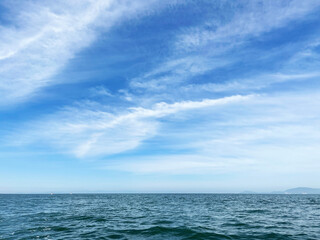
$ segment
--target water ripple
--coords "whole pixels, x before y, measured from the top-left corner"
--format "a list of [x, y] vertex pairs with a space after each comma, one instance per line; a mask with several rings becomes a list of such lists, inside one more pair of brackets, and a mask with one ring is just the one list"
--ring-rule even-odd
[[31, 239], [147, 239], [225, 239], [245, 240], [249, 239], [320, 240], [320, 195], [252, 195], [220, 194], [103, 194], [79, 195], [0, 195], [0, 239], [14, 240]]

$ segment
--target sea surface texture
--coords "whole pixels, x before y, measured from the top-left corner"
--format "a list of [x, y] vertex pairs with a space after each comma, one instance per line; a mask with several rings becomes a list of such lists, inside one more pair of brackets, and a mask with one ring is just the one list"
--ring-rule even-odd
[[0, 195], [0, 239], [93, 239], [169, 239], [297, 239], [309, 239], [320, 240], [320, 195], [282, 195], [218, 194], [85, 194], [74, 194], [72, 195]]

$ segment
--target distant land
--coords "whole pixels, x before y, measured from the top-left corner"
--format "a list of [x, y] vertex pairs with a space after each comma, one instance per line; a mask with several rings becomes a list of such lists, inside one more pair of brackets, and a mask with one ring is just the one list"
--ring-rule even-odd
[[297, 187], [299, 188], [295, 188], [289, 189], [285, 191], [284, 190], [284, 194], [320, 194], [320, 189], [318, 188], [311, 188], [301, 187]]
[[[320, 188], [312, 188], [302, 187], [298, 187], [296, 188], [288, 189], [284, 191], [274, 191], [268, 194], [320, 194]], [[258, 194], [260, 193], [249, 191], [244, 191], [243, 194]]]

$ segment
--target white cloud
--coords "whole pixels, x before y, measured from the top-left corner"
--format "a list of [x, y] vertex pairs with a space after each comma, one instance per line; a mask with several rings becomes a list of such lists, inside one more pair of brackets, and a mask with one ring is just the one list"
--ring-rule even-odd
[[119, 161], [106, 164], [103, 168], [105, 169], [121, 171], [130, 172], [138, 174], [175, 174], [173, 175], [182, 174], [203, 174], [222, 173], [227, 171], [233, 172], [237, 169], [239, 170], [245, 166], [248, 170], [249, 167], [255, 167], [256, 162], [252, 160], [248, 160], [242, 159], [242, 161], [235, 161], [235, 159], [221, 158], [207, 156], [196, 154], [187, 154], [183, 155], [167, 155], [144, 157], [140, 157], [139, 159], [131, 158], [133, 161]]
[[236, 92], [250, 90], [259, 90], [270, 86], [270, 85], [282, 83], [292, 81], [306, 81], [320, 77], [320, 72], [314, 72], [306, 73], [302, 72], [304, 73], [288, 74], [280, 73], [266, 74], [246, 79], [233, 79], [232, 81], [228, 81], [224, 83], [216, 83], [196, 84], [192, 84], [186, 85], [181, 87], [181, 91], [197, 93], [198, 92]]
[[273, 29], [282, 27], [294, 19], [298, 19], [315, 10], [320, 5], [319, 1], [314, 0], [306, 1], [295, 0], [291, 1], [270, 1], [249, 1], [245, 2], [244, 10], [237, 14], [233, 18], [229, 23], [215, 27], [215, 30], [207, 30], [209, 25], [216, 25], [215, 20], [211, 23], [207, 21], [203, 26], [198, 26], [187, 30], [176, 39], [178, 39], [176, 45], [178, 49], [188, 50], [192, 50], [198, 47], [202, 47], [208, 44], [215, 48], [216, 51], [228, 49], [229, 48], [241, 44], [245, 38], [251, 36], [255, 37], [265, 32], [267, 32]]
[[177, 102], [172, 104], [164, 103], [159, 103], [148, 109], [139, 107], [129, 109], [129, 112], [118, 114], [113, 114], [96, 109], [76, 108], [67, 108], [63, 111], [36, 122], [33, 122], [25, 127], [31, 130], [27, 131], [21, 131], [5, 140], [12, 144], [23, 145], [38, 142], [51, 144], [55, 147], [59, 148], [63, 151], [75, 154], [78, 157], [85, 157], [99, 155], [108, 155], [117, 153], [136, 148], [142, 141], [151, 137], [157, 133], [159, 123], [158, 119], [184, 111], [189, 111], [197, 109], [230, 104], [248, 100], [255, 96], [242, 96], [238, 95], [219, 99], [207, 99], [200, 101], [193, 101]]
[[193, 77], [197, 75], [203, 74], [209, 71], [220, 67], [225, 66], [230, 63], [227, 61], [217, 60], [205, 57], [195, 56], [191, 56], [168, 60], [159, 66], [155, 69], [148, 72], [142, 76], [131, 80], [130, 86], [134, 88], [144, 88], [148, 90], [162, 91], [169, 86], [173, 86], [183, 82], [188, 79]]
[[93, 88], [92, 88], [89, 90], [92, 96], [97, 96], [112, 97], [113, 95], [108, 89], [102, 86], [98, 86]]
[[0, 90], [1, 100], [0, 104], [4, 105], [19, 101], [29, 97], [42, 87], [54, 83], [53, 76], [58, 73], [77, 52], [85, 47], [89, 46], [96, 38], [99, 30], [106, 31], [117, 22], [126, 19], [151, 5], [154, 1], [147, 2], [138, 1], [132, 2], [128, 1], [98, 0], [75, 1], [55, 1], [51, 3], [38, 1], [32, 1], [21, 4], [19, 11], [15, 10], [14, 25], [0, 26]]
[[[300, 18], [311, 12], [320, 5], [318, 1], [297, 1], [278, 2], [270, 1], [248, 1], [241, 3], [242, 7], [236, 4], [236, 13], [229, 22], [219, 22], [215, 19], [210, 19], [198, 26], [181, 30], [176, 37], [171, 56], [152, 70], [138, 77], [131, 80], [130, 86], [134, 89], [146, 89], [147, 91], [162, 92], [171, 88], [178, 88], [183, 84], [190, 79], [218, 68], [226, 66], [240, 60], [223, 55], [227, 52], [240, 45], [245, 42], [247, 38], [256, 37], [271, 30], [283, 27], [292, 21]], [[201, 87], [214, 89], [218, 92], [224, 91], [229, 89], [246, 88], [251, 87], [257, 89], [264, 87], [264, 83], [246, 83], [244, 87], [242, 83], [234, 81], [226, 85], [214, 84]], [[233, 10], [227, 8], [232, 6], [227, 6], [223, 11]], [[275, 76], [273, 79], [279, 80], [281, 76]], [[188, 86], [193, 88], [195, 85]]]
[[[320, 112], [319, 95], [318, 91], [299, 93], [290, 93], [275, 95], [256, 96], [253, 100], [239, 106], [227, 105], [217, 111], [208, 108], [204, 110], [206, 119], [202, 118], [200, 110], [196, 116], [193, 111], [183, 119], [185, 125], [180, 127], [177, 120], [174, 124], [167, 124], [162, 129], [161, 143], [152, 147], [164, 149], [160, 155], [153, 154], [148, 156], [130, 157], [130, 160], [125, 157], [116, 161], [111, 161], [105, 164], [106, 169], [130, 172], [140, 174], [207, 174], [252, 172], [264, 174], [278, 174], [315, 173], [320, 166], [320, 131], [318, 127], [320, 123]], [[189, 128], [188, 121], [198, 123]], [[171, 150], [179, 152], [170, 154]]]

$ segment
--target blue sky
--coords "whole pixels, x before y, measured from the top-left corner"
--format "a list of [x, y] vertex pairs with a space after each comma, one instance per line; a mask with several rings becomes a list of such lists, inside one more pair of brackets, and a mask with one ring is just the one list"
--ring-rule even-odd
[[315, 0], [269, 1], [165, 1], [87, 0], [83, 1], [1, 0], [0, 8], [0, 193], [93, 192], [212, 192], [271, 191], [300, 186], [319, 187], [320, 151], [320, 28], [320, 2]]

